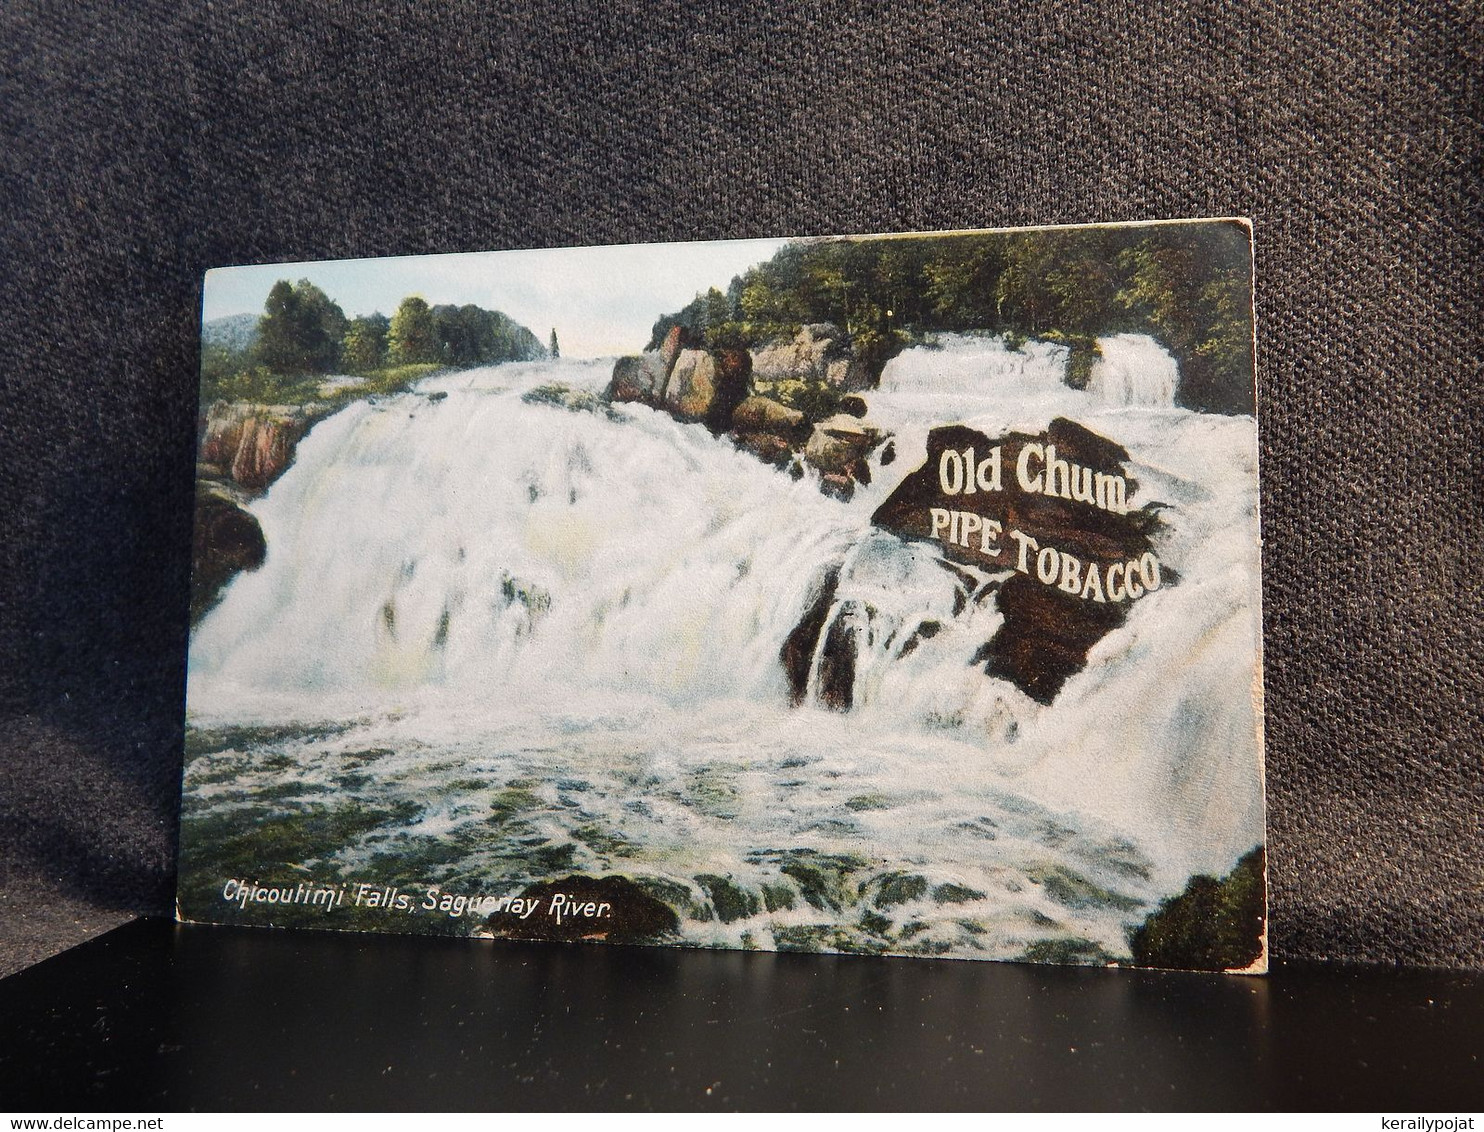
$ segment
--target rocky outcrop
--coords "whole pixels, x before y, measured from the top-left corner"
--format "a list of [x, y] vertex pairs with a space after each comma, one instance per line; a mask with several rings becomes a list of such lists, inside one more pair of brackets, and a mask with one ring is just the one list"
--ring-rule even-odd
[[203, 475], [223, 479], [250, 493], [260, 493], [291, 464], [298, 441], [327, 410], [314, 406], [283, 406], [219, 402], [210, 406], [202, 425], [198, 457]]
[[861, 418], [845, 414], [837, 414], [815, 424], [804, 450], [805, 459], [818, 470], [825, 473], [855, 474], [862, 482], [869, 483], [869, 474], [864, 471], [863, 462], [866, 455], [880, 440], [883, 435], [879, 429]]
[[809, 603], [803, 616], [787, 638], [780, 652], [780, 658], [789, 683], [792, 703], [797, 706], [806, 700], [816, 645], [824, 628], [839, 583], [839, 567], [830, 567], [813, 585]]
[[772, 433], [761, 432], [733, 434], [733, 441], [739, 449], [752, 455], [764, 463], [780, 468], [786, 468], [794, 465], [795, 451], [794, 446], [786, 437]]
[[659, 350], [618, 359], [605, 396], [610, 402], [647, 404], [688, 423], [702, 423], [717, 434], [729, 429], [734, 408], [747, 397], [751, 373], [751, 359], [746, 350], [725, 348], [713, 350], [686, 347], [681, 328], [674, 327]]
[[243, 504], [262, 492], [291, 465], [298, 443], [314, 423], [332, 411], [329, 405], [286, 406], [236, 402], [218, 402], [210, 405], [200, 423], [193, 544], [191, 619], [193, 624], [215, 604], [227, 583], [241, 571], [258, 569], [267, 553], [260, 525]]
[[786, 406], [770, 398], [754, 395], [746, 398], [738, 405], [732, 416], [732, 428], [739, 433], [771, 433], [782, 436], [805, 435], [809, 432], [804, 412]]
[[663, 393], [663, 406], [677, 419], [688, 422], [705, 422], [716, 397], [718, 378], [716, 360], [706, 350], [688, 349], [678, 352]]
[[1130, 935], [1130, 948], [1135, 966], [1196, 970], [1246, 970], [1264, 958], [1266, 922], [1266, 875], [1264, 846], [1257, 846], [1242, 857], [1228, 875], [1220, 879], [1205, 875], [1193, 876], [1182, 893], [1165, 901]]
[[214, 605], [227, 583], [240, 571], [257, 569], [265, 560], [266, 544], [258, 521], [241, 506], [227, 488], [207, 482], [198, 482], [195, 506], [190, 616], [193, 624]]
[[732, 413], [732, 437], [735, 444], [764, 462], [779, 467], [786, 467], [792, 462], [797, 448], [809, 435], [811, 427], [804, 413], [769, 398], [754, 395], [744, 398]]
[[752, 358], [747, 350], [739, 348], [720, 348], [713, 351], [716, 364], [716, 379], [715, 396], [708, 412], [707, 423], [714, 433], [722, 433], [732, 426], [736, 409], [748, 396], [751, 388]]
[[737, 447], [772, 465], [801, 474], [806, 466], [818, 472], [824, 492], [849, 499], [857, 484], [870, 482], [866, 458], [882, 438], [881, 432], [863, 420], [868, 410], [864, 399], [843, 390], [868, 386], [868, 376], [853, 354], [846, 335], [830, 323], [804, 325], [793, 338], [777, 341], [754, 352], [737, 347], [698, 348], [682, 326], [672, 327], [657, 350], [618, 359], [605, 395], [610, 403], [643, 403], [688, 423], [702, 423], [715, 434], [729, 433]]
[[757, 380], [770, 383], [796, 382], [827, 385], [840, 390], [858, 390], [871, 386], [871, 376], [853, 353], [847, 335], [831, 322], [804, 325], [792, 339], [773, 341], [753, 353], [753, 368]]
[[[932, 509], [970, 512], [1001, 523], [1004, 532], [1022, 531], [1061, 555], [1073, 555], [1084, 571], [1137, 560], [1151, 549], [1151, 537], [1160, 525], [1157, 506], [1131, 511], [1101, 508], [1083, 500], [1020, 489], [1015, 471], [1022, 447], [1034, 443], [1047, 452], [1054, 446], [1057, 460], [1122, 478], [1131, 495], [1134, 484], [1126, 469], [1129, 453], [1119, 445], [1065, 418], [1056, 418], [1040, 437], [1014, 432], [993, 438], [966, 426], [952, 425], [931, 430], [926, 463], [903, 481], [872, 517], [873, 524], [904, 537], [928, 541], [945, 560], [1009, 574], [998, 587], [998, 607], [1004, 621], [975, 658], [989, 674], [1010, 680], [1039, 702], [1050, 703], [1067, 679], [1085, 666], [1089, 648], [1126, 620], [1127, 600], [1094, 600], [1057, 584], [1037, 580], [1035, 552], [1027, 556], [1028, 573], [1017, 570], [1016, 544], [1007, 533], [999, 537], [999, 553], [988, 556], [979, 537], [953, 541], [932, 526]], [[1000, 448], [1002, 491], [945, 496], [941, 486], [940, 460], [970, 448], [983, 458]], [[1176, 580], [1172, 571], [1159, 569], [1162, 584]]]
[[669, 369], [663, 354], [657, 350], [645, 354], [622, 357], [617, 360], [606, 394], [610, 402], [633, 402], [658, 406], [664, 398]]
[[684, 328], [679, 325], [671, 327], [662, 343], [658, 352], [666, 374], [673, 368], [680, 353], [688, 345]]
[[820, 473], [827, 492], [849, 499], [856, 484], [869, 484], [871, 479], [867, 458], [883, 437], [882, 431], [863, 419], [849, 414], [837, 413], [815, 425], [803, 450], [803, 460]]

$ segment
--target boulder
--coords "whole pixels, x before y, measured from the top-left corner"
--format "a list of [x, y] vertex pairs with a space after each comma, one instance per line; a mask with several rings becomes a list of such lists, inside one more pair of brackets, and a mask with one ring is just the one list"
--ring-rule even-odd
[[[1136, 559], [1152, 548], [1152, 537], [1161, 525], [1157, 508], [1123, 511], [1018, 488], [1014, 470], [1022, 447], [1030, 442], [1055, 446], [1058, 458], [1109, 475], [1127, 477], [1128, 452], [1120, 445], [1065, 418], [1055, 418], [1040, 437], [1013, 431], [993, 437], [963, 425], [940, 426], [929, 433], [927, 459], [904, 480], [872, 516], [872, 524], [903, 537], [926, 541], [943, 559], [987, 570], [1011, 570], [998, 590], [997, 602], [1003, 621], [975, 658], [988, 674], [1011, 681], [1040, 703], [1051, 703], [1068, 678], [1085, 667], [1090, 648], [1126, 620], [1127, 602], [1087, 600], [1013, 569], [1015, 558], [1007, 538], [996, 555], [984, 552], [981, 542], [956, 543], [933, 535], [932, 509], [968, 509], [1000, 522], [1005, 530], [1020, 530], [1086, 564], [1107, 564]], [[940, 481], [940, 459], [945, 451], [958, 452], [971, 447], [984, 454], [999, 446], [1005, 475], [1003, 490], [981, 496], [945, 495]], [[1177, 580], [1172, 570], [1161, 568], [1163, 585]]]
[[[821, 476], [820, 483], [820, 488], [823, 494], [847, 502], [852, 498], [857, 481], [851, 475], [843, 473], [826, 473]], [[861, 481], [868, 482], [868, 476]]]
[[664, 395], [668, 369], [661, 351], [652, 351], [644, 354], [621, 357], [616, 361], [613, 374], [605, 395], [610, 402], [636, 402], [657, 406]]
[[193, 534], [190, 615], [193, 624], [215, 604], [225, 586], [241, 571], [258, 569], [266, 558], [266, 543], [256, 518], [240, 506], [227, 489], [201, 480], [197, 488]]
[[817, 423], [804, 449], [804, 459], [824, 475], [843, 475], [862, 482], [869, 482], [869, 472], [865, 470], [865, 458], [880, 440], [882, 435], [879, 430], [862, 419], [841, 413]]
[[734, 432], [733, 436], [737, 447], [751, 454], [765, 463], [780, 467], [787, 466], [793, 454], [793, 446], [787, 438], [771, 432]]
[[719, 374], [715, 358], [705, 350], [688, 349], [680, 351], [663, 394], [663, 407], [679, 420], [690, 422], [706, 421], [710, 415], [718, 393]]
[[805, 701], [816, 647], [833, 604], [839, 580], [839, 566], [832, 566], [816, 579], [811, 586], [809, 602], [800, 620], [787, 638], [780, 652], [780, 659], [789, 682], [792, 705], [797, 706]]
[[775, 340], [752, 354], [754, 379], [770, 383], [786, 381], [802, 381], [810, 383], [823, 383], [830, 380], [831, 364], [837, 364], [846, 367], [837, 371], [842, 382], [845, 378], [851, 361], [848, 341], [838, 327], [828, 323], [804, 325], [793, 338]]
[[679, 325], [671, 327], [660, 347], [660, 353], [666, 375], [671, 371], [681, 351], [687, 344], [684, 328]]
[[715, 396], [708, 414], [707, 423], [713, 432], [720, 433], [731, 426], [735, 410], [747, 397], [751, 378], [751, 356], [745, 349], [725, 347], [717, 349], [713, 352], [716, 368]]
[[1135, 965], [1190, 970], [1245, 970], [1264, 958], [1266, 917], [1265, 890], [1266, 865], [1264, 848], [1260, 845], [1245, 854], [1226, 877], [1194, 876], [1181, 894], [1164, 900], [1142, 925], [1130, 932], [1129, 943]]
[[773, 433], [782, 436], [802, 433], [807, 427], [805, 416], [799, 410], [788, 407], [770, 398], [757, 395], [745, 398], [732, 413], [732, 427], [739, 432]]

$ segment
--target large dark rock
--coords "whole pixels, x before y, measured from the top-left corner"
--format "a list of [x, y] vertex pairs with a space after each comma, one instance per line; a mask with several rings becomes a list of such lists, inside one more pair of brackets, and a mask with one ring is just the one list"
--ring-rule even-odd
[[732, 426], [735, 411], [748, 395], [751, 377], [751, 355], [744, 348], [717, 348], [713, 353], [715, 364], [714, 396], [707, 413], [706, 423], [713, 433], [720, 433]]
[[751, 358], [745, 350], [724, 348], [713, 351], [686, 347], [687, 337], [681, 327], [673, 327], [658, 350], [618, 359], [605, 396], [611, 402], [639, 402], [664, 411], [684, 422], [705, 423], [713, 433], [722, 433], [730, 427], [732, 412], [747, 396], [751, 372]]
[[851, 476], [863, 482], [869, 482], [869, 473], [862, 474], [865, 458], [884, 436], [879, 429], [858, 417], [849, 414], [839, 413], [817, 423], [804, 449], [804, 459], [818, 471]]
[[859, 643], [859, 628], [863, 622], [868, 623], [872, 615], [870, 609], [856, 600], [843, 602], [837, 616], [830, 622], [820, 654], [818, 693], [820, 702], [833, 711], [849, 711], [854, 704], [857, 650]]
[[705, 422], [711, 414], [717, 395], [719, 376], [715, 357], [705, 350], [689, 349], [681, 351], [676, 360], [663, 393], [663, 407], [677, 419], [688, 422]]
[[[527, 919], [496, 914], [486, 924], [495, 935], [510, 938], [554, 940], [602, 940], [618, 943], [653, 943], [677, 936], [680, 922], [674, 910], [629, 878], [618, 876], [592, 877], [572, 875], [560, 880], [538, 882], [527, 887], [521, 896], [538, 902], [538, 910]], [[557, 911], [575, 906], [576, 911], [561, 916]]]
[[1134, 964], [1141, 966], [1194, 970], [1240, 970], [1249, 968], [1264, 956], [1266, 919], [1266, 877], [1264, 848], [1260, 845], [1246, 854], [1226, 877], [1197, 876], [1191, 879], [1182, 893], [1167, 900], [1129, 935]]
[[822, 632], [833, 602], [839, 579], [839, 567], [831, 567], [812, 586], [809, 603], [801, 619], [786, 639], [781, 651], [780, 658], [789, 682], [792, 703], [797, 706], [807, 698], [809, 678], [816, 644]]
[[256, 518], [241, 507], [224, 488], [198, 480], [194, 522], [190, 617], [193, 624], [213, 606], [229, 581], [243, 570], [256, 570], [266, 558], [266, 543]]
[[856, 484], [870, 484], [871, 478], [867, 457], [883, 438], [881, 431], [866, 421], [850, 414], [838, 413], [815, 425], [802, 453], [804, 461], [820, 473], [822, 491], [847, 500], [853, 495]]
[[764, 463], [781, 468], [788, 466], [792, 462], [793, 452], [793, 445], [788, 438], [770, 432], [733, 432], [733, 439], [738, 448], [749, 453]]
[[[1130, 494], [1135, 486], [1126, 469], [1128, 454], [1121, 446], [1065, 418], [1056, 418], [1040, 437], [1016, 432], [993, 438], [961, 424], [934, 429], [929, 436], [927, 461], [904, 480], [873, 516], [873, 523], [901, 536], [930, 541], [943, 558], [986, 570], [1011, 572], [999, 587], [998, 602], [1004, 621], [975, 658], [989, 674], [1010, 680], [1036, 700], [1049, 704], [1069, 677], [1084, 668], [1090, 647], [1126, 620], [1128, 600], [1093, 600], [1037, 579], [1032, 551], [1028, 574], [1018, 571], [1018, 545], [1008, 534], [1013, 529], [1035, 537], [1040, 547], [1051, 547], [1101, 569], [1138, 558], [1151, 549], [1151, 536], [1159, 525], [1155, 506], [1126, 513], [1104, 509], [1083, 501], [1021, 490], [1015, 472], [1022, 447], [1032, 443], [1055, 447], [1058, 459], [1124, 479]], [[942, 453], [974, 449], [976, 459], [987, 457], [995, 445], [1001, 448], [1001, 490], [946, 495], [939, 482]], [[984, 553], [979, 538], [970, 538], [968, 546], [934, 535], [931, 512], [933, 508], [970, 512], [1003, 524], [996, 555]], [[1160, 582], [1173, 581], [1173, 573], [1161, 569]]]
[[784, 405], [777, 401], [763, 396], [746, 397], [732, 413], [732, 427], [739, 432], [772, 433], [781, 436], [802, 436], [807, 434], [808, 427], [805, 416], [801, 411]]
[[791, 463], [795, 448], [809, 435], [810, 427], [804, 413], [767, 397], [749, 395], [731, 413], [731, 435], [739, 448], [776, 467], [784, 467]]

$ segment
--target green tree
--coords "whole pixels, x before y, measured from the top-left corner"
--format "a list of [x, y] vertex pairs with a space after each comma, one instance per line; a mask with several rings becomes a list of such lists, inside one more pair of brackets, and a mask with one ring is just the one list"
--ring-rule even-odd
[[1245, 230], [1236, 225], [1212, 225], [1187, 235], [1178, 229], [1149, 236], [1120, 254], [1117, 260], [1125, 282], [1114, 299], [1132, 318], [1173, 352], [1181, 364], [1182, 378], [1176, 399], [1183, 405], [1221, 412], [1249, 413], [1254, 411], [1250, 268], [1250, 251]]
[[432, 311], [426, 301], [418, 296], [409, 296], [403, 299], [390, 322], [388, 333], [388, 359], [398, 365], [437, 362], [441, 360], [437, 335]]
[[1049, 286], [1049, 277], [1056, 265], [1055, 249], [1047, 233], [1031, 233], [1014, 238], [1007, 249], [1006, 264], [999, 276], [996, 292], [997, 310], [1001, 324], [1035, 336], [1052, 327], [1052, 320], [1058, 304], [1057, 297]]
[[275, 373], [293, 375], [330, 372], [339, 364], [341, 343], [348, 324], [343, 311], [321, 290], [306, 279], [293, 284], [281, 279], [271, 288], [259, 326], [257, 353], [259, 363]]
[[552, 359], [558, 359], [560, 355], [558, 340], [555, 328], [553, 327], [550, 334], [549, 354]]
[[352, 372], [363, 373], [380, 368], [386, 363], [389, 320], [378, 312], [370, 316], [358, 317], [352, 320], [346, 332], [342, 347], [342, 364]]
[[989, 240], [962, 240], [936, 245], [923, 268], [924, 323], [932, 327], [950, 330], [998, 328], [997, 287], [1003, 260]]
[[1182, 373], [1176, 400], [1189, 407], [1220, 412], [1252, 412], [1250, 248], [1243, 225], [1201, 223], [1139, 228], [1076, 228], [966, 234], [910, 239], [825, 240], [785, 245], [769, 260], [733, 279], [725, 295], [713, 289], [655, 323], [650, 349], [656, 348], [674, 326], [684, 328], [689, 344], [756, 346], [794, 334], [803, 323], [834, 322], [848, 332], [856, 355], [874, 370], [911, 340], [936, 331], [982, 330], [1048, 338], [1070, 347], [1067, 381], [1082, 388], [1096, 358], [1096, 338], [1120, 332], [1150, 333], [1176, 357]]

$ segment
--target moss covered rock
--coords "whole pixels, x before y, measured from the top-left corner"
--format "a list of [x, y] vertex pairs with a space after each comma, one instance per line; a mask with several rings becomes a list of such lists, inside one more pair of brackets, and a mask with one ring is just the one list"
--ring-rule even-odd
[[1227, 970], [1248, 968], [1262, 956], [1266, 906], [1265, 853], [1260, 845], [1241, 858], [1230, 874], [1220, 879], [1202, 875], [1192, 878], [1182, 893], [1167, 900], [1130, 934], [1130, 947], [1135, 965], [1194, 970]]
[[734, 883], [730, 878], [709, 874], [699, 874], [695, 879], [697, 883], [709, 896], [718, 918], [724, 923], [730, 923], [756, 915], [760, 909], [760, 902], [756, 895]]

